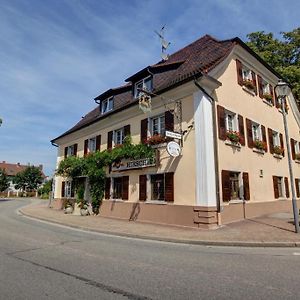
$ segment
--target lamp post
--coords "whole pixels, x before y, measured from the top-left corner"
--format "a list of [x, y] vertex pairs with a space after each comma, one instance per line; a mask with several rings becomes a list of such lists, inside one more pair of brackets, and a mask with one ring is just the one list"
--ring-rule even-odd
[[295, 185], [292, 166], [291, 152], [289, 138], [286, 113], [286, 98], [291, 91], [289, 85], [281, 80], [280, 79], [278, 83], [275, 87], [275, 92], [279, 101], [280, 101], [281, 105], [283, 118], [284, 128], [286, 140], [288, 159], [289, 175], [292, 194], [292, 202], [294, 219], [295, 227], [295, 232], [299, 234], [299, 222], [297, 205], [296, 198], [295, 189]]

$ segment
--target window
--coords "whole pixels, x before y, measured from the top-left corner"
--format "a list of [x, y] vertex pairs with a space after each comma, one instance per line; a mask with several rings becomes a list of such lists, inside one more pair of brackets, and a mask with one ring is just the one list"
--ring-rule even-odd
[[146, 90], [150, 92], [152, 91], [152, 77], [150, 76], [141, 80], [135, 84], [134, 93], [134, 97], [137, 98], [139, 97], [140, 93], [142, 93], [143, 92], [138, 89]]
[[160, 115], [160, 116], [155, 117], [150, 120], [151, 127], [150, 128], [150, 132], [152, 136], [155, 135], [164, 135], [165, 133], [165, 117], [164, 115]]
[[242, 68], [242, 76], [243, 80], [247, 80], [252, 81], [253, 77], [252, 79], [252, 73], [250, 69], [244, 66]]
[[75, 155], [75, 149], [74, 145], [71, 145], [67, 147], [67, 157]]
[[124, 135], [124, 131], [123, 128], [121, 129], [115, 130], [114, 133], [114, 143], [115, 145], [119, 145], [123, 144]]
[[261, 128], [260, 124], [259, 124], [252, 122], [252, 129], [253, 141], [258, 141], [256, 140], [261, 141], [262, 139], [262, 135]]
[[113, 108], [113, 97], [110, 97], [110, 98], [103, 100], [101, 106], [101, 110], [102, 114], [103, 114], [112, 110]]
[[116, 177], [118, 178], [113, 178], [113, 198], [116, 199], [122, 199], [122, 177]]
[[294, 142], [295, 148], [295, 154], [300, 154], [300, 142], [296, 141]]
[[241, 199], [240, 190], [239, 173], [237, 172], [230, 172], [230, 193], [231, 191], [230, 199], [233, 200]]
[[262, 89], [263, 95], [270, 94], [270, 87], [269, 83], [262, 79]]
[[277, 181], [278, 193], [279, 197], [284, 197], [283, 188], [283, 177], [277, 177]]
[[154, 200], [165, 200], [165, 189], [164, 174], [157, 174], [155, 175], [151, 175], [151, 199]]
[[91, 153], [96, 151], [96, 137], [92, 138], [91, 137], [88, 141], [88, 153]]
[[236, 114], [229, 111], [225, 111], [226, 128], [227, 131], [238, 131], [238, 127], [237, 116]]
[[273, 143], [274, 148], [276, 146], [280, 147], [281, 146], [280, 141], [280, 137], [278, 132], [274, 131], [272, 131]]
[[72, 182], [70, 181], [66, 181], [65, 184], [65, 197], [69, 197], [68, 198], [72, 197]]

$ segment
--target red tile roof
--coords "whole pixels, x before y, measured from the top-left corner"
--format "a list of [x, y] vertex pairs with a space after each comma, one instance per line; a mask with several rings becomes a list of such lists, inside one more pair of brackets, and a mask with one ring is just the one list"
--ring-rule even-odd
[[[4, 162], [0, 162], [0, 169], [4, 170], [6, 174], [6, 175], [10, 176], [14, 176], [18, 173], [25, 170], [28, 166], [29, 165], [22, 165], [19, 163], [15, 164], [9, 163], [7, 163], [3, 161]], [[42, 175], [45, 179], [45, 176], [42, 170], [42, 165], [41, 165], [37, 167], [39, 167], [42, 173]]]
[[[148, 74], [153, 74], [153, 81], [154, 93], [158, 94], [179, 84], [192, 79], [210, 71], [227, 57], [235, 45], [239, 44], [264, 64], [267, 68], [271, 68], [243, 42], [238, 38], [221, 41], [217, 40], [209, 35], [205, 35], [199, 39], [169, 56], [168, 61], [161, 61], [154, 65], [149, 66], [137, 72], [137, 73], [126, 79], [126, 81], [136, 81], [143, 78], [138, 76], [144, 76], [148, 71]], [[123, 86], [108, 90], [96, 98], [96, 100], [109, 96], [114, 95], [114, 108], [111, 112], [101, 115], [99, 106], [87, 114], [73, 127], [55, 139], [50, 142], [54, 143], [58, 139], [68, 134], [80, 129], [108, 116], [137, 102], [133, 97], [131, 82]]]

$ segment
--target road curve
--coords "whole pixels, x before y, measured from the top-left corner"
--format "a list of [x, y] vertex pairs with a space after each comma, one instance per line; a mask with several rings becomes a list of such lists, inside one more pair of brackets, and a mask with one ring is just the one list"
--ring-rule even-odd
[[29, 203], [29, 199], [22, 199], [5, 201], [0, 199], [0, 299], [195, 299], [299, 299], [300, 265], [300, 251], [295, 248], [286, 249], [282, 248], [246, 248], [214, 247], [178, 244], [132, 239], [93, 233], [36, 221], [17, 214], [17, 209]]

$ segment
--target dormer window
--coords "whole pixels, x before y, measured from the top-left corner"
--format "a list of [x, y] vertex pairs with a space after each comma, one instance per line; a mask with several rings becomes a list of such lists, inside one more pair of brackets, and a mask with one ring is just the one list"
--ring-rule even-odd
[[142, 91], [140, 91], [140, 89], [145, 90], [151, 92], [152, 90], [152, 77], [150, 76], [141, 80], [136, 83], [135, 82], [134, 93], [134, 97], [137, 98], [139, 97], [140, 93], [142, 93]]
[[113, 97], [109, 97], [111, 98], [108, 98], [102, 101], [101, 108], [101, 113], [104, 114], [112, 110], [113, 108]]

